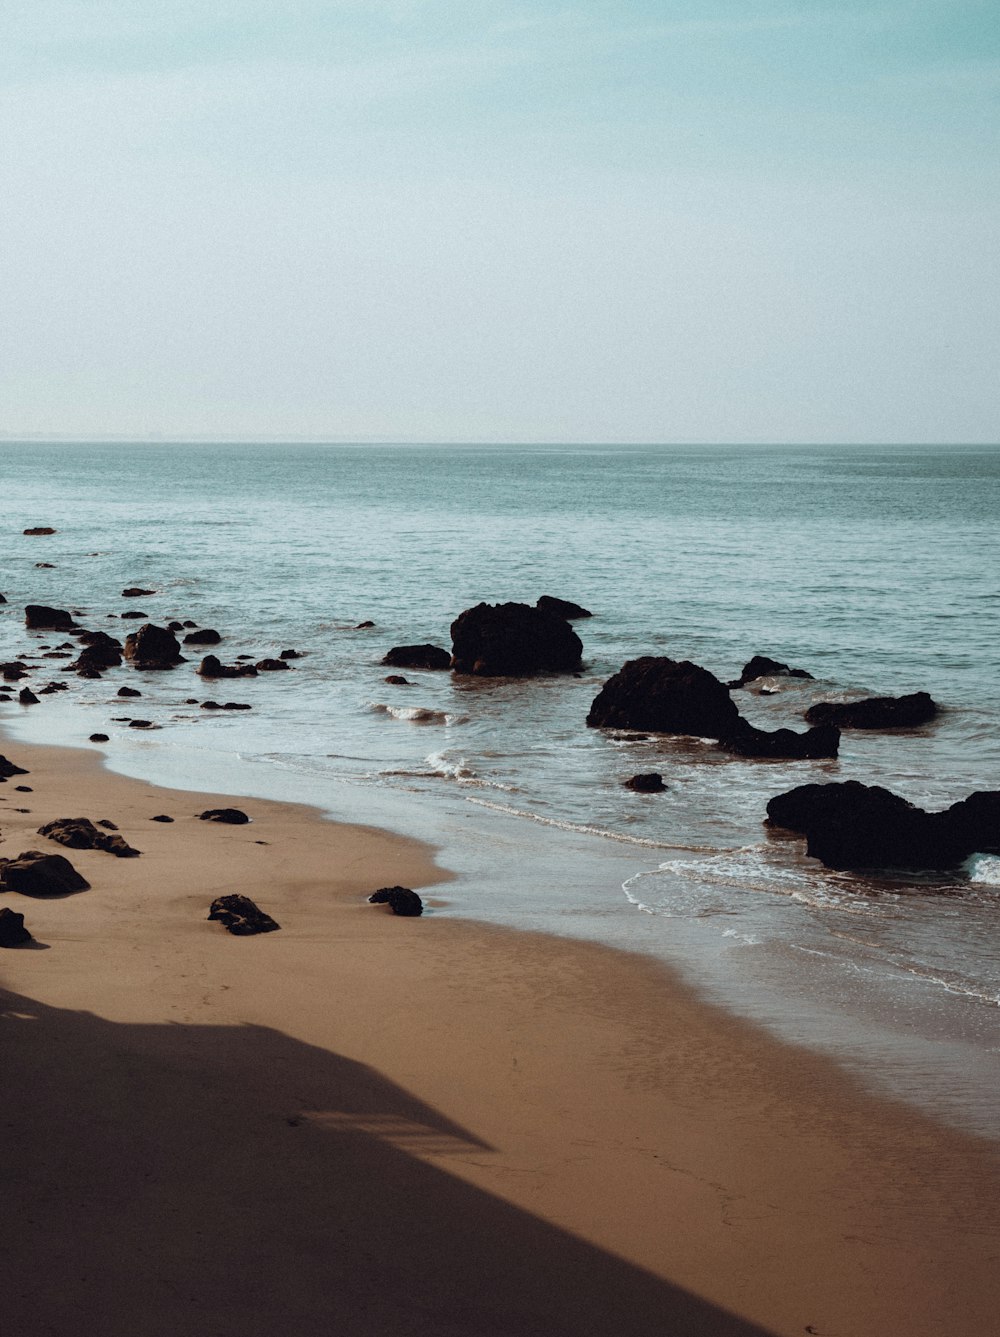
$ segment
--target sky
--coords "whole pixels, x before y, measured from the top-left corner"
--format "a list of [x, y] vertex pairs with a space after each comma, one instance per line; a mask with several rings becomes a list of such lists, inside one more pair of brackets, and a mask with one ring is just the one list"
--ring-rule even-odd
[[0, 434], [95, 438], [651, 442], [994, 442], [1000, 439], [1000, 135], [1000, 30], [992, 3], [947, 1], [673, 0], [492, 0], [4, 0], [0, 8]]

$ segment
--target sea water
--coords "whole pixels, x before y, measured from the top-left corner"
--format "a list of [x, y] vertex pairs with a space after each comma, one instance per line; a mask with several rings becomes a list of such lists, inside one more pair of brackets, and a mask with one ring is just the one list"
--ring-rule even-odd
[[[108, 672], [102, 680], [79, 680], [53, 658], [31, 680], [70, 683], [35, 707], [1, 706], [4, 729], [28, 741], [83, 743], [92, 731], [110, 733], [109, 765], [172, 786], [311, 801], [337, 817], [387, 826], [435, 841], [459, 878], [431, 895], [434, 912], [583, 937], [654, 955], [678, 968], [710, 999], [759, 1020], [788, 1039], [830, 1051], [866, 1080], [976, 1131], [1000, 1132], [1000, 859], [977, 857], [958, 876], [892, 877], [830, 872], [804, 856], [802, 842], [763, 828], [767, 799], [799, 783], [852, 779], [882, 785], [930, 809], [1000, 784], [1000, 559], [1000, 450], [987, 447], [797, 447], [415, 446], [8, 443], [0, 446], [4, 541], [0, 560], [0, 655], [4, 660], [65, 638], [23, 629], [26, 602], [79, 610], [81, 623], [122, 636], [145, 620], [189, 619], [222, 632], [221, 659], [301, 651], [287, 672], [209, 683], [193, 674], [201, 651], [172, 673]], [[627, 660], [647, 653], [691, 660], [730, 680], [753, 654], [766, 654], [815, 676], [761, 680], [733, 696], [753, 725], [799, 727], [810, 703], [928, 690], [943, 709], [931, 725], [892, 733], [845, 731], [837, 761], [750, 761], [723, 756], [708, 741], [587, 729], [586, 713], [601, 684]], [[582, 673], [525, 680], [466, 679], [407, 669], [408, 686], [389, 685], [381, 658], [391, 646], [428, 641], [448, 648], [450, 621], [476, 602], [533, 601], [544, 593], [575, 600], [595, 614], [574, 624], [585, 645]], [[630, 774], [660, 770], [667, 792], [641, 796], [622, 787]], [[249, 703], [248, 712], [204, 712], [187, 698]], [[123, 718], [134, 713], [161, 727], [138, 736]], [[115, 697], [123, 681], [141, 687], [141, 705]], [[54, 526], [52, 537], [22, 536], [33, 525]], [[125, 601], [129, 585], [156, 593]]]

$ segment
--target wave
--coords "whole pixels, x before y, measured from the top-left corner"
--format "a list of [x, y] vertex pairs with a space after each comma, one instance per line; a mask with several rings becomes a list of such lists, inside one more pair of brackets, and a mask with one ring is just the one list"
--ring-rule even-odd
[[659, 841], [649, 838], [634, 836], [582, 823], [577, 823], [546, 816], [488, 800], [466, 796], [466, 801], [506, 815], [522, 818], [568, 832], [596, 836], [604, 839], [645, 848], [677, 850], [710, 853], [714, 847], [695, 845], [685, 845], [674, 842]]
[[379, 772], [379, 778], [401, 778], [422, 779], [437, 778], [454, 781], [460, 784], [475, 787], [493, 789], [509, 793], [520, 792], [516, 786], [482, 777], [468, 765], [464, 757], [453, 759], [445, 752], [436, 752], [428, 755], [425, 759], [426, 769], [398, 768]]
[[448, 726], [465, 722], [467, 717], [459, 716], [425, 707], [415, 706], [396, 706], [383, 703], [371, 702], [368, 708], [374, 713], [383, 713], [395, 719], [422, 724], [438, 724]]

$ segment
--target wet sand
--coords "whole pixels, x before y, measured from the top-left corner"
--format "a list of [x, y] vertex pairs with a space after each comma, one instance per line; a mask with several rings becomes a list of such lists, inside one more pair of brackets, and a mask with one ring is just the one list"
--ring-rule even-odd
[[[860, 1337], [992, 1333], [1000, 1310], [1000, 1176], [996, 1148], [869, 1095], [825, 1059], [784, 1045], [704, 1003], [657, 964], [600, 947], [449, 920], [447, 876], [430, 848], [379, 830], [335, 824], [308, 808], [160, 789], [104, 771], [98, 752], [2, 744], [0, 750], [31, 772], [0, 785], [0, 858], [34, 847], [68, 856], [92, 890], [54, 901], [6, 892], [0, 902], [23, 913], [38, 945], [0, 952], [6, 1337], [98, 1331], [111, 1337], [258, 1337], [289, 1332], [367, 1337], [578, 1337], [582, 1334]], [[113, 819], [140, 859], [64, 849], [36, 833], [45, 820], [78, 815]], [[281, 932], [239, 939], [205, 918], [214, 896], [244, 892], [281, 923]], [[365, 902], [369, 891], [394, 882], [423, 889], [429, 913], [409, 921]], [[236, 828], [197, 820], [199, 811], [236, 805], [254, 820]]]

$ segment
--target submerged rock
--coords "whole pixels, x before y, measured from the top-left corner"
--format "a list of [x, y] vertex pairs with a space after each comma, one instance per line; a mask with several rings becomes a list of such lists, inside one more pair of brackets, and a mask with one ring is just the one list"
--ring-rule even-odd
[[155, 590], [136, 587], [128, 587], [122, 591], [122, 597], [127, 598], [139, 598], [149, 596], [156, 594]]
[[453, 647], [452, 666], [457, 673], [481, 676], [522, 676], [545, 672], [571, 672], [579, 668], [583, 649], [580, 639], [565, 619], [547, 611], [519, 603], [492, 605], [481, 603], [460, 614], [451, 627]]
[[823, 724], [835, 724], [842, 728], [877, 729], [912, 727], [928, 722], [936, 716], [939, 708], [927, 692], [919, 692], [899, 697], [874, 697], [846, 703], [818, 702], [806, 711], [804, 717], [808, 723]]
[[766, 656], [755, 655], [743, 667], [740, 678], [729, 683], [728, 688], [733, 689], [743, 688], [746, 684], [762, 677], [783, 676], [809, 680], [813, 680], [813, 675], [804, 670], [794, 668]]
[[840, 730], [830, 725], [816, 726], [802, 735], [786, 727], [771, 731], [760, 730], [741, 720], [741, 729], [720, 741], [720, 748], [731, 755], [749, 758], [766, 758], [795, 760], [833, 758], [839, 754]]
[[380, 888], [368, 897], [368, 902], [374, 904], [388, 904], [394, 914], [406, 917], [413, 917], [422, 915], [423, 904], [420, 896], [411, 889], [399, 886]]
[[382, 666], [434, 670], [447, 670], [451, 664], [451, 657], [446, 649], [427, 643], [393, 647], [384, 656], [381, 661]]
[[273, 918], [264, 912], [247, 895], [231, 894], [216, 898], [211, 904], [208, 920], [221, 921], [229, 932], [238, 936], [246, 936], [278, 930], [280, 926]]
[[217, 630], [209, 628], [204, 628], [191, 631], [183, 637], [184, 645], [215, 645], [221, 642], [222, 636]]
[[654, 772], [650, 773], [640, 773], [635, 775], [623, 782], [625, 787], [639, 793], [656, 793], [665, 791], [667, 788], [660, 773]]

